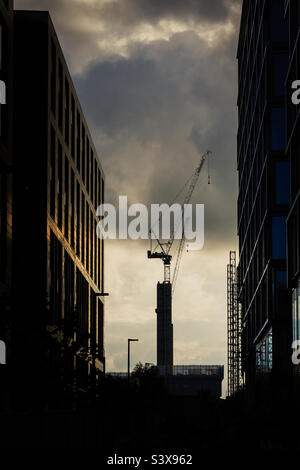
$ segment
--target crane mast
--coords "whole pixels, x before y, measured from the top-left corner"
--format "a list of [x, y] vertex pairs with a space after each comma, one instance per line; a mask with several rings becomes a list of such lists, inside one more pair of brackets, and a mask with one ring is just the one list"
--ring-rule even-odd
[[[154, 232], [153, 227], [151, 227], [150, 234], [150, 250], [148, 250], [148, 259], [161, 259], [164, 264], [164, 283], [157, 283], [157, 306], [156, 310], [157, 318], [157, 366], [161, 375], [169, 376], [173, 374], [173, 335], [172, 312], [172, 296], [174, 292], [184, 246], [185, 242], [184, 219], [184, 208], [190, 201], [205, 162], [211, 152], [208, 151], [202, 156], [198, 166], [192, 176], [185, 185], [184, 188], [189, 184], [187, 192], [181, 205], [181, 235], [179, 245], [177, 249], [175, 267], [171, 284], [171, 264], [172, 256], [170, 252], [174, 243], [176, 231], [175, 228], [175, 219], [171, 237], [167, 242], [160, 241], [159, 237]], [[152, 238], [156, 238], [156, 247], [152, 252]]]

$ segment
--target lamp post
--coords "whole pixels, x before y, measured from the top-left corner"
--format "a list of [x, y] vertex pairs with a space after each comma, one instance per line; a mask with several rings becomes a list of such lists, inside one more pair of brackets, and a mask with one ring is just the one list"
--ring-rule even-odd
[[136, 339], [133, 339], [129, 338], [128, 341], [128, 386], [130, 382], [130, 343], [132, 342], [136, 342], [140, 340]]

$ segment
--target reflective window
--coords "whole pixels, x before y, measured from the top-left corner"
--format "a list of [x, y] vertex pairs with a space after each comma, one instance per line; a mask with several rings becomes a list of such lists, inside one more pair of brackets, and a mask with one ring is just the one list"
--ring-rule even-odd
[[277, 216], [272, 218], [272, 259], [286, 259], [286, 218], [283, 216]]
[[293, 341], [295, 341], [300, 340], [300, 282], [299, 280], [298, 288], [294, 289], [293, 292]]
[[286, 288], [287, 286], [287, 272], [285, 271], [277, 271], [276, 274], [276, 289], [281, 288]]
[[56, 52], [56, 48], [54, 43], [52, 39], [51, 46], [51, 109], [55, 117], [56, 109], [56, 89], [57, 91], [56, 84], [56, 73], [57, 69], [56, 64], [57, 57]]
[[276, 204], [290, 204], [290, 166], [289, 162], [277, 162], [276, 165]]
[[271, 12], [271, 41], [281, 42], [288, 41], [289, 37], [288, 28], [288, 23], [284, 17], [284, 2], [281, 0], [273, 0], [270, 2]]
[[273, 364], [272, 335], [272, 328], [265, 337], [256, 347], [256, 368], [257, 372], [263, 373], [270, 372], [272, 369]]
[[62, 61], [59, 61], [58, 74], [58, 124], [61, 131], [62, 131], [63, 127], [63, 78], [63, 66], [61, 62]]
[[273, 108], [271, 112], [271, 146], [272, 150], [283, 150], [285, 147], [285, 110], [282, 106], [277, 108]]
[[275, 96], [284, 96], [285, 94], [285, 82], [287, 75], [288, 67], [289, 63], [288, 54], [284, 53], [279, 53], [281, 54], [276, 54], [274, 57], [274, 65], [273, 63], [274, 68], [273, 72], [274, 74], [274, 92]]

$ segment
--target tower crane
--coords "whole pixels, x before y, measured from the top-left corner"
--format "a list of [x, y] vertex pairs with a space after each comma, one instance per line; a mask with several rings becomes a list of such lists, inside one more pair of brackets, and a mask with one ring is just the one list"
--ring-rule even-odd
[[[150, 250], [147, 251], [148, 259], [161, 259], [164, 264], [164, 283], [171, 283], [171, 266], [172, 256], [170, 253], [174, 243], [175, 230], [173, 229], [170, 239], [166, 242], [162, 242], [154, 232], [153, 228], [150, 229]], [[198, 166], [191, 177], [188, 180], [179, 194], [188, 186], [188, 189], [181, 207], [183, 209], [186, 204], [189, 204], [205, 162], [207, 160], [209, 163], [209, 156], [211, 155], [211, 151], [207, 151], [201, 158]], [[185, 242], [185, 237], [183, 220], [184, 216], [184, 212], [182, 209], [182, 235], [176, 251], [176, 260], [172, 280], [172, 293], [174, 293], [184, 246]], [[153, 237], [157, 243], [153, 251], [152, 249], [152, 241]], [[208, 176], [208, 184], [210, 184], [210, 176]]]

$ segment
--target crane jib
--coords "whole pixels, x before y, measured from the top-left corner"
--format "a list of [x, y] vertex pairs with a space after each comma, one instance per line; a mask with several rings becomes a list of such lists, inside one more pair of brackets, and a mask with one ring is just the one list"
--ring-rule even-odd
[[[168, 242], [164, 244], [160, 242], [159, 238], [155, 236], [158, 246], [161, 250], [161, 252], [152, 252], [152, 244], [151, 246], [151, 250], [148, 251], [148, 259], [162, 259], [164, 263], [165, 267], [164, 273], [164, 282], [170, 282], [170, 267], [172, 256], [169, 254], [174, 242], [174, 232], [172, 236]], [[212, 151], [207, 151], [201, 158], [199, 165], [195, 171], [191, 179], [191, 182], [184, 200], [183, 207], [190, 202], [191, 198], [196, 186], [201, 172], [205, 162], [209, 157]], [[178, 247], [177, 252], [175, 267], [172, 280], [172, 292], [174, 292], [175, 287], [178, 276], [179, 269], [184, 246], [185, 241], [184, 230]], [[208, 175], [208, 184], [210, 184], [210, 175]], [[163, 249], [165, 244], [167, 246], [167, 250]], [[150, 232], [154, 233], [152, 228]]]

